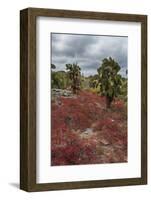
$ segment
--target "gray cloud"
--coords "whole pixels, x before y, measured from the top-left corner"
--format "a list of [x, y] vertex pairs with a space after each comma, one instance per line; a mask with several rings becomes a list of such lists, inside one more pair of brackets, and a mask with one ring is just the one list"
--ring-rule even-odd
[[92, 75], [97, 73], [97, 69], [101, 64], [102, 59], [110, 56], [116, 60], [120, 65], [122, 69], [121, 70], [121, 74], [124, 75], [127, 67], [127, 57], [128, 39], [127, 37], [103, 36], [88, 35], [68, 34], [62, 34], [52, 33], [51, 36], [51, 48], [52, 52], [51, 53], [52, 55], [51, 62], [57, 66], [56, 70], [65, 70], [65, 64], [69, 63], [73, 63], [77, 62], [80, 65], [82, 73], [84, 73], [85, 76]]

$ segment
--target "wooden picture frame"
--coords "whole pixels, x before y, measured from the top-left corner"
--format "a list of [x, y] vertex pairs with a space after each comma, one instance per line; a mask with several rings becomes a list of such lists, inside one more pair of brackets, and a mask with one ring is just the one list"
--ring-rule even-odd
[[[61, 10], [50, 9], [32, 8], [28, 8], [20, 11], [20, 17], [20, 189], [31, 192], [36, 191], [59, 190], [71, 189], [90, 188], [94, 188], [114, 186], [136, 185], [147, 184], [147, 15], [123, 14], [113, 13], [93, 12], [83, 11]], [[36, 183], [36, 19], [40, 16], [49, 17], [72, 18], [70, 19], [96, 20], [130, 22], [141, 22], [141, 177], [127, 178], [121, 179], [99, 180], [80, 181], [72, 182], [44, 183]]]

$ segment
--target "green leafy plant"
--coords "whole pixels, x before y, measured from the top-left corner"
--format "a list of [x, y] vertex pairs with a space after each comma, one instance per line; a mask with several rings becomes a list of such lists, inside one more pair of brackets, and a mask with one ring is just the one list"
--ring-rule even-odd
[[54, 64], [51, 64], [51, 87], [54, 88], [61, 89], [65, 89], [69, 86], [71, 81], [70, 80], [67, 74], [67, 72], [63, 71], [55, 71], [56, 67]]

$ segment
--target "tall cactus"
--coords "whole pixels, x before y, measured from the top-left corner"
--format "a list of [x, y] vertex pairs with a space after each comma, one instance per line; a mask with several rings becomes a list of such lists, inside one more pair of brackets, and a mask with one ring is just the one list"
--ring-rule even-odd
[[74, 64], [66, 64], [66, 70], [68, 71], [69, 77], [72, 82], [71, 88], [72, 88], [74, 94], [77, 94], [80, 89], [80, 83], [81, 73], [81, 69], [78, 65], [73, 63]]
[[111, 57], [103, 59], [101, 66], [98, 69], [99, 80], [98, 83], [100, 87], [101, 96], [102, 95], [106, 97], [106, 107], [109, 108], [110, 108], [112, 102], [114, 98], [118, 96], [120, 93], [122, 85], [122, 79], [120, 74], [118, 74], [121, 68], [119, 64], [113, 59]]

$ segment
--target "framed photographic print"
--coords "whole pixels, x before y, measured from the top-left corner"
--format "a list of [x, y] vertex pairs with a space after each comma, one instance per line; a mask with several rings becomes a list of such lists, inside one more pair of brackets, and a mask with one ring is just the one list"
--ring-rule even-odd
[[147, 15], [109, 13], [81, 11], [28, 8], [20, 11], [20, 188], [26, 191], [38, 191], [70, 189], [133, 185], [147, 184]]

